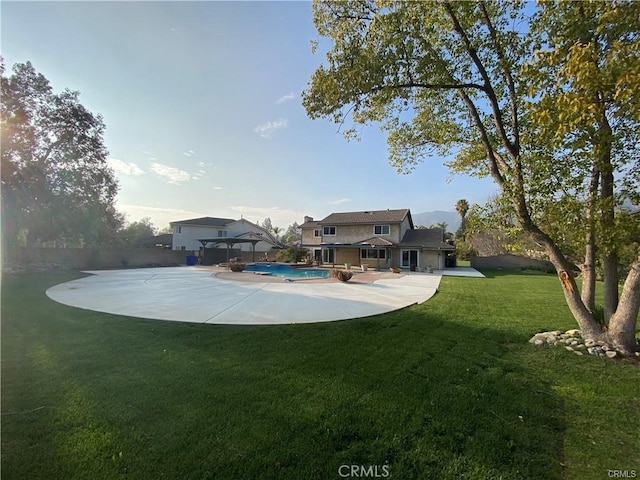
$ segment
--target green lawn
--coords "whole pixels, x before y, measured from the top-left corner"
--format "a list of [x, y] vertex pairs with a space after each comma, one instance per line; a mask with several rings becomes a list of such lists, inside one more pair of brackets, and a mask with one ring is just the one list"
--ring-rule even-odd
[[609, 470], [640, 470], [640, 370], [636, 363], [577, 356], [559, 348], [537, 348], [526, 342], [538, 330], [575, 328], [554, 276], [489, 272], [489, 279], [443, 278], [439, 293], [425, 304], [382, 316], [327, 324], [260, 327], [211, 326], [142, 320], [75, 309], [52, 302], [43, 294], [47, 287], [79, 276], [71, 273], [6, 276], [2, 285], [2, 472], [6, 479], [297, 479], [338, 479], [341, 464], [385, 467], [394, 479], [607, 479]]

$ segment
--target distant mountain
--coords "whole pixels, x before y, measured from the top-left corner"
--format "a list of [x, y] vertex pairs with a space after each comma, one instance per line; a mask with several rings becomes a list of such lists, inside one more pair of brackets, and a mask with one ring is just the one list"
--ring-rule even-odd
[[436, 225], [444, 221], [447, 225], [447, 231], [452, 233], [456, 232], [460, 225], [460, 216], [454, 211], [433, 211], [427, 212], [412, 214], [413, 223], [416, 227], [421, 226], [427, 226]]

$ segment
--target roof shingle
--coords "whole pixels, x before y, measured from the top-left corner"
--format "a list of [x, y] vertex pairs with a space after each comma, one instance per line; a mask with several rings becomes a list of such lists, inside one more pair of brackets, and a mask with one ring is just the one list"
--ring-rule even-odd
[[200, 217], [202, 218], [191, 219], [179, 221], [170, 222], [170, 225], [186, 225], [209, 226], [224, 226], [228, 224], [237, 221], [233, 219], [212, 217]]
[[402, 247], [418, 247], [448, 250], [455, 250], [453, 246], [448, 244], [443, 241], [444, 231], [440, 228], [431, 228], [427, 229], [407, 230], [404, 235], [399, 245]]
[[411, 227], [413, 227], [409, 209], [400, 209], [392, 210], [388, 210], [349, 212], [333, 213], [326, 217], [318, 223], [323, 225], [354, 224], [398, 223], [402, 223], [407, 216], [409, 216]]

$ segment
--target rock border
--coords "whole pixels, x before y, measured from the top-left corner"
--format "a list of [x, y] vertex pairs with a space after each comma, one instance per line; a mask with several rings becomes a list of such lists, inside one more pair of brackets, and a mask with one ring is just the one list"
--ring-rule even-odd
[[619, 356], [617, 352], [603, 342], [589, 341], [585, 341], [582, 337], [580, 330], [575, 329], [564, 332], [559, 330], [537, 333], [528, 342], [537, 346], [547, 345], [552, 346], [563, 346], [568, 351], [583, 357], [585, 353], [596, 356], [601, 357], [615, 358]]

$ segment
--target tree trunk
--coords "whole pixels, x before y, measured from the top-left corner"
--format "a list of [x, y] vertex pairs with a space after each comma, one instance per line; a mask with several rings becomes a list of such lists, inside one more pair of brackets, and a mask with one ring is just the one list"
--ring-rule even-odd
[[594, 168], [591, 177], [586, 213], [587, 220], [586, 225], [585, 248], [585, 260], [582, 269], [583, 281], [581, 298], [588, 310], [593, 313], [595, 308], [596, 274], [595, 268], [596, 258], [596, 240], [595, 227], [596, 217], [595, 213], [596, 209], [596, 203], [600, 174], [598, 170]]
[[524, 231], [531, 235], [536, 242], [545, 248], [551, 262], [556, 269], [562, 287], [566, 302], [581, 331], [582, 337], [587, 341], [606, 341], [605, 334], [592, 315], [582, 300], [569, 262], [551, 238], [532, 222], [527, 210], [526, 201], [523, 195], [515, 195], [513, 201], [517, 218]]
[[614, 173], [611, 161], [612, 131], [605, 113], [605, 107], [600, 100], [601, 96], [595, 96], [602, 110], [597, 132], [595, 138], [596, 163], [601, 173], [601, 209], [600, 213], [603, 236], [602, 240], [604, 256], [603, 260], [604, 294], [603, 304], [605, 324], [607, 324], [618, 307], [618, 290], [619, 286], [618, 259], [614, 238], [615, 234], [615, 208], [614, 185]]
[[608, 335], [611, 345], [624, 354], [633, 354], [638, 348], [635, 337], [635, 332], [638, 315], [640, 308], [640, 253], [632, 265], [624, 284], [617, 310], [610, 319]]
[[619, 295], [618, 297], [619, 285], [618, 258], [617, 252], [609, 252], [605, 257], [603, 261], [604, 271], [604, 292], [603, 305], [605, 324], [608, 325], [612, 316], [613, 316], [618, 307]]
[[585, 261], [581, 268], [583, 280], [581, 296], [583, 302], [588, 310], [593, 313], [595, 309], [596, 274], [595, 267], [596, 252], [595, 241], [595, 236], [592, 229], [588, 229], [585, 252]]

